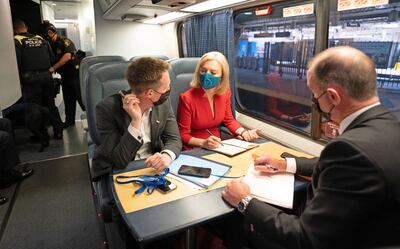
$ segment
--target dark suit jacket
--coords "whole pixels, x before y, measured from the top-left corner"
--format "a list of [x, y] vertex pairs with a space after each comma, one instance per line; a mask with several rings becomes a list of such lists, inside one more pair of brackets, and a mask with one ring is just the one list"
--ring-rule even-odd
[[[128, 127], [131, 121], [130, 118], [123, 108], [121, 98], [118, 93], [105, 99], [96, 106], [96, 125], [100, 136], [101, 144], [96, 147], [91, 172], [93, 180], [97, 180], [101, 176], [110, 173], [113, 167], [120, 168], [125, 168], [130, 161], [134, 160], [137, 152], [142, 144], [133, 137], [128, 131]], [[178, 156], [181, 150], [182, 145], [176, 120], [169, 100], [160, 105], [153, 107], [150, 115], [151, 129], [151, 148], [153, 153], [167, 149], [172, 151]]]
[[319, 159], [314, 159], [309, 162], [317, 162], [314, 166], [304, 160], [297, 161], [299, 174], [303, 174], [313, 167], [312, 182], [308, 190], [307, 202], [304, 212], [299, 216], [289, 215], [279, 209], [254, 199], [250, 202], [245, 214], [245, 220], [268, 241], [279, 244], [282, 248], [318, 248], [322, 249], [363, 248], [386, 245], [400, 245], [400, 123], [383, 106], [379, 105], [368, 110], [356, 118], [345, 131], [342, 135], [328, 143], [322, 152]]

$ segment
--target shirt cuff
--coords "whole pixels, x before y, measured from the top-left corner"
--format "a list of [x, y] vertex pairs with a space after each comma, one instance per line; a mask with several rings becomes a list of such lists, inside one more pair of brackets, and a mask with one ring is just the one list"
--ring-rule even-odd
[[295, 172], [296, 174], [297, 167], [295, 158], [286, 158], [286, 164], [287, 166], [286, 171], [294, 174]]
[[176, 156], [174, 152], [170, 150], [166, 149], [166, 150], [161, 151], [161, 153], [165, 152], [166, 153], [171, 157], [172, 161], [176, 159]]
[[140, 130], [137, 129], [131, 125], [128, 126], [128, 131], [137, 141], [142, 142], [143, 140], [143, 138]]

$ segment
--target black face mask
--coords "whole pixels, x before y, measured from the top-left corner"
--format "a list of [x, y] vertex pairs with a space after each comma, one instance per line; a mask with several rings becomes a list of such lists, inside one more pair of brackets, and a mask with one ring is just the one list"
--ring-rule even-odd
[[324, 95], [328, 92], [326, 91], [324, 91], [324, 92], [317, 97], [318, 98], [313, 97], [312, 100], [312, 101], [316, 106], [318, 111], [328, 122], [331, 121], [331, 112], [335, 106], [334, 104], [329, 111], [330, 112], [326, 112], [322, 111], [321, 106], [320, 108], [319, 102], [318, 100]]
[[52, 39], [54, 36], [56, 34], [53, 34], [53, 36], [51, 36], [47, 33], [44, 33], [43, 36], [43, 38], [47, 40], [50, 44], [53, 43]]
[[158, 101], [154, 102], [153, 103], [154, 106], [157, 106], [162, 104], [169, 98], [170, 94], [170, 90], [169, 90], [164, 93], [162, 93], [162, 94], [157, 91], [153, 89], [156, 92], [160, 94], [161, 94], [161, 95]]

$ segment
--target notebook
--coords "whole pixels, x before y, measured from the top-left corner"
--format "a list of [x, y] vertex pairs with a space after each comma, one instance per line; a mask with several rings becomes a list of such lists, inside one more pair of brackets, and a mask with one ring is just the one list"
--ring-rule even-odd
[[262, 201], [279, 206], [292, 209], [293, 207], [294, 185], [294, 175], [290, 173], [267, 174], [263, 174], [255, 170], [253, 164], [251, 164], [245, 177], [244, 176], [244, 180], [250, 187], [251, 195], [256, 198]]
[[238, 154], [257, 147], [259, 146], [258, 144], [249, 142], [242, 140], [233, 138], [231, 139], [223, 140], [221, 145], [219, 147], [211, 149], [210, 150], [229, 156], [234, 156]]
[[[169, 167], [171, 174], [178, 177], [182, 178], [201, 187], [206, 189], [217, 181], [222, 177], [218, 176], [223, 176], [232, 168], [229, 165], [223, 164], [206, 159], [188, 155], [181, 154], [178, 158], [173, 161]], [[206, 178], [195, 177], [191, 176], [183, 175], [178, 174], [178, 171], [181, 165], [187, 165], [200, 167], [211, 168], [211, 173], [210, 177]]]

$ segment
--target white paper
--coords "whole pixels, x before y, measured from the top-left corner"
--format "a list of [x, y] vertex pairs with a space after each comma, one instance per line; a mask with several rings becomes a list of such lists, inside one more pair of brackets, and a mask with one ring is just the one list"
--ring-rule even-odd
[[253, 164], [251, 164], [245, 177], [244, 176], [244, 180], [250, 187], [252, 196], [262, 201], [272, 204], [291, 209], [293, 207], [294, 185], [294, 175], [290, 173], [263, 174], [255, 170]]

